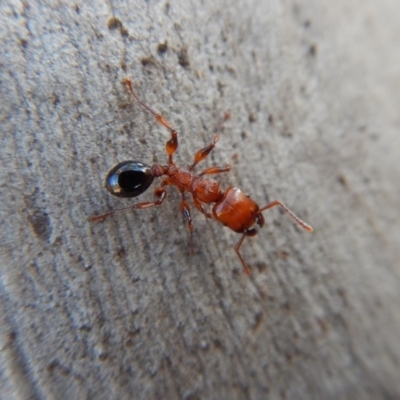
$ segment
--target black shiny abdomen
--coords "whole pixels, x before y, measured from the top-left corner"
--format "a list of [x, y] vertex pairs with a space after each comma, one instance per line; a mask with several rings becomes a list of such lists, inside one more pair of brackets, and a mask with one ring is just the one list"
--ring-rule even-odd
[[113, 195], [119, 197], [135, 197], [143, 193], [152, 184], [154, 177], [150, 166], [140, 162], [130, 160], [121, 162], [111, 169], [106, 178], [106, 189]]

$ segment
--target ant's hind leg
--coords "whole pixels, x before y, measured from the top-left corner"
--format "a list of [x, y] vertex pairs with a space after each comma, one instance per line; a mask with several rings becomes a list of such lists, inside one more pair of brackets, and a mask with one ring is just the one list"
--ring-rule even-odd
[[129, 78], [125, 78], [122, 82], [126, 84], [128, 89], [138, 103], [154, 116], [158, 123], [159, 123], [165, 127], [169, 130], [171, 134], [171, 138], [166, 144], [166, 151], [169, 157], [169, 164], [173, 164], [172, 157], [177, 149], [178, 145], [177, 132], [167, 120], [160, 114], [155, 111], [149, 106], [142, 101], [137, 95], [133, 89], [132, 83]]
[[139, 203], [135, 205], [118, 209], [113, 210], [109, 212], [99, 215], [90, 217], [90, 221], [102, 221], [107, 217], [120, 212], [132, 210], [137, 209], [145, 209], [161, 205], [166, 197], [166, 191], [163, 187], [159, 187], [154, 190], [154, 195], [156, 198], [156, 200], [152, 202], [145, 202]]

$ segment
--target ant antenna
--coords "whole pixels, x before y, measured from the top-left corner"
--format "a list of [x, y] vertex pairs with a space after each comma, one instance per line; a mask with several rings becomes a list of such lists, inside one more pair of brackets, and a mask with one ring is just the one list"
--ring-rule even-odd
[[261, 213], [266, 210], [275, 206], [280, 206], [295, 222], [305, 230], [310, 233], [313, 232], [313, 228], [297, 216], [288, 208], [281, 202], [278, 200], [276, 200], [261, 208], [259, 211]]

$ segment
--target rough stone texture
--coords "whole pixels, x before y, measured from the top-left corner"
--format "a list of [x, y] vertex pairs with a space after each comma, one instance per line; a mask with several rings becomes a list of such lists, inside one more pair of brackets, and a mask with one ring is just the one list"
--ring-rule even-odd
[[[400, 113], [400, 1], [313, 0], [309, 1], [204, 0], [154, 1], [115, 0], [107, 1], [0, 1], [0, 61], [1, 177], [0, 398], [10, 399], [400, 399], [400, 217]], [[187, 166], [195, 151], [209, 142], [221, 116], [228, 110], [232, 112], [217, 147], [204, 166], [232, 163], [232, 172], [217, 177], [225, 184], [239, 186], [262, 205], [278, 197], [315, 228], [315, 234], [304, 233], [276, 209], [266, 212], [268, 224], [257, 237], [246, 240], [242, 252], [254, 272], [247, 278], [232, 248], [240, 237], [194, 211], [196, 255], [189, 255], [187, 233], [178, 210], [179, 196], [172, 188], [162, 209], [119, 214], [100, 223], [87, 222], [90, 215], [131, 204], [135, 201], [111, 198], [103, 187], [104, 176], [114, 164], [128, 158], [150, 163], [166, 161], [164, 146], [169, 134], [130, 98], [120, 80], [130, 76], [140, 96], [167, 117], [179, 131], [180, 146], [176, 161]], [[151, 190], [140, 199], [152, 199]]]

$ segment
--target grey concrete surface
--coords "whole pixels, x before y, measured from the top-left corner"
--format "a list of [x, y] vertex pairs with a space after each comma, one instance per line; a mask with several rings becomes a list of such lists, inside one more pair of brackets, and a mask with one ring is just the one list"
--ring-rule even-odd
[[[399, 206], [400, 192], [400, 2], [395, 0], [227, 1], [121, 1], [30, 1], [4, 0], [0, 2], [0, 175], [1, 189], [0, 214], [0, 398], [7, 399], [400, 399], [400, 215]], [[265, 213], [267, 224], [256, 237], [246, 240], [241, 251], [252, 269], [252, 276], [246, 277], [232, 248], [240, 237], [214, 221], [208, 221], [193, 208], [195, 255], [190, 255], [187, 232], [179, 212], [179, 194], [171, 187], [162, 209], [120, 213], [100, 223], [89, 223], [89, 216], [152, 198], [151, 190], [134, 200], [112, 198], [103, 187], [105, 174], [115, 163], [127, 159], [164, 163], [167, 132], [134, 102], [120, 81], [130, 76], [140, 97], [167, 118], [179, 132], [178, 164], [190, 165], [194, 152], [210, 141], [223, 113], [232, 112], [216, 147], [203, 166], [232, 164], [232, 172], [218, 176], [224, 187], [237, 185], [262, 205], [279, 198], [315, 228], [313, 235], [302, 231], [277, 209]]]

